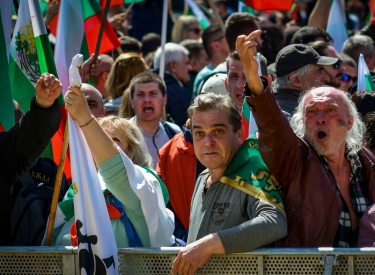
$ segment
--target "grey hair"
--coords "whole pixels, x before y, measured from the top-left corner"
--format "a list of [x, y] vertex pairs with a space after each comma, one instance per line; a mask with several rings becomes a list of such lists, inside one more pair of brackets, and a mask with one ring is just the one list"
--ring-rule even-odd
[[[168, 63], [176, 61], [180, 61], [184, 58], [183, 57], [184, 54], [188, 56], [189, 52], [186, 48], [181, 45], [174, 43], [166, 43], [165, 46], [165, 53], [164, 51], [165, 59], [165, 65], [170, 64]], [[156, 69], [160, 68], [161, 51], [161, 47], [159, 47], [156, 51], [154, 57], [154, 68]]]
[[289, 88], [291, 84], [290, 77], [291, 73], [292, 74], [295, 76], [303, 76], [309, 73], [314, 68], [314, 64], [308, 64], [304, 66], [295, 71], [288, 74], [284, 76], [278, 77], [276, 79], [272, 84], [272, 88], [275, 90], [281, 88]]
[[[346, 147], [357, 152], [362, 148], [363, 136], [365, 132], [365, 125], [362, 121], [354, 103], [348, 96], [347, 93], [339, 89], [335, 89], [343, 93], [343, 98], [348, 108], [348, 115], [353, 116], [353, 125], [351, 129], [347, 132], [346, 137]], [[304, 114], [305, 116], [305, 112], [304, 105], [305, 107], [306, 96], [316, 88], [316, 86], [306, 92], [300, 99], [296, 111], [292, 117], [290, 123], [293, 130], [298, 137], [303, 138], [305, 137], [306, 132]], [[336, 88], [327, 86], [322, 87], [328, 87], [334, 89]]]

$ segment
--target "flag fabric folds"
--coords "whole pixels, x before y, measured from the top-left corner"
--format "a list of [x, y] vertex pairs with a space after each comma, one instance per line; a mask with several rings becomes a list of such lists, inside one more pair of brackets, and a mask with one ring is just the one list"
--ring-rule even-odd
[[290, 10], [292, 5], [294, 1], [292, 0], [282, 0], [284, 1], [276, 0], [239, 0], [254, 9], [257, 10]]
[[256, 132], [254, 132], [239, 148], [236, 154], [224, 173], [220, 181], [244, 192], [256, 198], [269, 203], [273, 205], [285, 215], [285, 211], [283, 201], [281, 187], [277, 181], [268, 169], [261, 156], [258, 147], [258, 141], [256, 137]]
[[191, 0], [186, 0], [186, 2], [188, 6], [187, 8], [188, 8], [187, 12], [184, 12], [188, 15], [193, 15], [197, 18], [201, 25], [204, 29], [208, 27], [210, 24], [210, 22], [198, 5], [195, 1]]
[[357, 90], [374, 91], [375, 91], [375, 85], [371, 77], [371, 75], [366, 63], [362, 54], [360, 54], [358, 62], [358, 79]]
[[2, 64], [2, 72], [0, 75], [0, 100], [1, 104], [0, 113], [0, 132], [9, 130], [15, 123], [11, 89], [9, 70], [9, 49], [11, 36], [12, 18], [12, 0], [3, 0], [0, 9], [0, 64]]
[[[81, 53], [87, 58], [94, 53], [99, 31], [101, 18], [103, 13], [98, 3], [94, 0], [83, 0], [79, 1], [75, 0], [63, 0], [60, 4], [57, 27], [55, 53], [55, 59], [60, 81], [62, 82], [65, 92], [69, 86], [68, 73], [70, 63], [74, 55]], [[115, 32], [107, 19], [100, 47], [99, 54], [107, 52], [119, 47], [121, 43], [117, 37]]]
[[333, 0], [332, 2], [330, 11], [327, 24], [326, 31], [330, 34], [333, 39], [332, 45], [336, 50], [338, 52], [342, 52], [342, 47], [344, 43], [348, 38], [347, 25], [344, 8], [341, 0]]
[[[51, 47], [48, 38], [47, 32], [41, 12], [38, 0], [22, 0], [18, 12], [18, 19], [15, 27], [10, 49], [9, 68], [9, 73], [11, 80], [12, 97], [21, 105], [23, 111], [27, 111], [30, 105], [30, 101], [35, 92], [35, 85], [41, 74], [48, 72], [58, 77], [55, 66]], [[46, 157], [54, 160], [56, 164], [59, 164], [66, 119], [66, 113], [63, 96], [61, 93], [58, 99], [62, 114], [62, 118], [59, 129], [52, 138], [50, 143], [42, 155], [42, 157]], [[64, 169], [67, 179], [71, 179], [70, 164], [69, 159], [67, 156]]]
[[80, 270], [85, 269], [86, 274], [93, 274], [95, 269], [96, 274], [118, 274], [118, 251], [106, 205], [91, 153], [84, 136], [77, 123], [68, 114], [70, 156], [72, 167], [72, 178], [74, 194], [74, 212], [75, 216], [78, 241], [79, 257], [79, 262]]

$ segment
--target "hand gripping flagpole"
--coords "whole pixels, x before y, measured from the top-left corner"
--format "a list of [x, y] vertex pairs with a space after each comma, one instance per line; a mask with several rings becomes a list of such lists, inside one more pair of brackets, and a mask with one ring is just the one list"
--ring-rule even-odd
[[[68, 137], [68, 118], [66, 121], [62, 147], [59, 164], [56, 177], [50, 212], [49, 220], [47, 228], [47, 232], [46, 243], [47, 246], [51, 246], [57, 207], [58, 199], [60, 192], [62, 180], [65, 161], [67, 153], [68, 143], [69, 138]], [[81, 76], [81, 67], [83, 63], [83, 57], [81, 54], [77, 54], [77, 55], [73, 57], [71, 65], [69, 71], [69, 77], [70, 85], [74, 87], [80, 87], [80, 89], [82, 85]]]

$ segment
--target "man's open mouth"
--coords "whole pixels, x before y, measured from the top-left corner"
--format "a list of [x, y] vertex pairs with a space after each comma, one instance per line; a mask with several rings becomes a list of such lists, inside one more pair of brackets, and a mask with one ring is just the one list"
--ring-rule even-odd
[[144, 106], [143, 111], [147, 113], [155, 111], [154, 110], [154, 108], [152, 107], [145, 107]]
[[326, 132], [322, 131], [318, 131], [316, 135], [318, 141], [320, 141], [324, 140], [327, 136]]

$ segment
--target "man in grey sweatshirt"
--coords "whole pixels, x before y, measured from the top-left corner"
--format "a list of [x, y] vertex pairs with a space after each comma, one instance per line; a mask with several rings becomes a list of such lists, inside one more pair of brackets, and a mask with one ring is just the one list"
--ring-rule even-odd
[[[258, 154], [257, 144], [250, 142], [242, 144], [242, 137], [241, 114], [233, 100], [226, 96], [209, 93], [198, 96], [188, 110], [188, 114], [191, 119], [191, 129], [196, 157], [208, 169], [202, 172], [197, 180], [192, 200], [189, 228], [188, 245], [180, 251], [173, 264], [172, 274], [194, 274], [195, 270], [205, 264], [213, 254], [228, 254], [238, 252], [245, 252], [271, 243], [287, 235], [287, 224], [281, 196], [278, 203], [273, 200], [266, 200], [267, 192], [255, 186], [261, 185], [262, 180], [265, 180], [267, 189], [274, 189], [277, 193], [278, 185]], [[255, 155], [244, 165], [242, 152], [251, 152], [251, 148], [256, 148]], [[250, 176], [241, 178], [243, 171], [255, 171], [248, 174]], [[228, 170], [232, 170], [232, 179], [228, 174]]]

